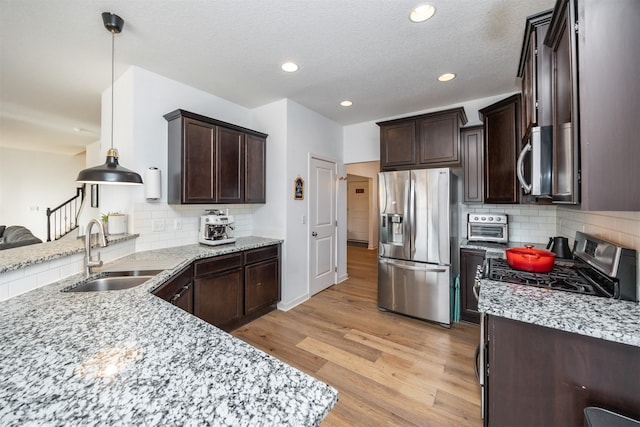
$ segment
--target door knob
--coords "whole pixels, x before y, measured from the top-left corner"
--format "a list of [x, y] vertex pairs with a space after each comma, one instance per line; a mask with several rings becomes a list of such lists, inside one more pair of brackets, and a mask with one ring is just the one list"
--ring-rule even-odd
[[313, 237], [316, 237], [317, 236], [317, 232], [313, 231], [312, 234]]

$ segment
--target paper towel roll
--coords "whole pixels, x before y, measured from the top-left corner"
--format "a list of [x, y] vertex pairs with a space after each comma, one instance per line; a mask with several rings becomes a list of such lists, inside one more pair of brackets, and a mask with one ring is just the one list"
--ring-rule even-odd
[[145, 171], [145, 195], [147, 199], [157, 200], [161, 198], [161, 174], [159, 169], [155, 167], [151, 167]]

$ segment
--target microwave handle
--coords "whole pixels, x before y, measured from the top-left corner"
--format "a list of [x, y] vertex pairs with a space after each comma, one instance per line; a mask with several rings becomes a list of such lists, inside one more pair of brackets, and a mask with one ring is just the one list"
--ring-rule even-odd
[[530, 193], [532, 189], [532, 185], [527, 183], [524, 177], [524, 158], [527, 152], [531, 151], [532, 147], [530, 142], [525, 145], [525, 146], [522, 150], [517, 161], [517, 176], [520, 183], [526, 194]]

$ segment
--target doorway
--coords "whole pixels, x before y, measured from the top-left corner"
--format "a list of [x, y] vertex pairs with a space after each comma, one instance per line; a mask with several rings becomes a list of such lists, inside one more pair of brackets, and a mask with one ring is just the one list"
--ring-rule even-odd
[[370, 212], [369, 205], [369, 199], [371, 188], [370, 178], [354, 175], [347, 175], [347, 244], [353, 246], [368, 247], [369, 243], [369, 216]]
[[[380, 169], [380, 165], [378, 161], [372, 162], [354, 163], [345, 165], [347, 174], [347, 245], [352, 246], [362, 246], [364, 242], [368, 250], [375, 250], [378, 246], [378, 234], [379, 230], [378, 211], [378, 173]], [[367, 214], [361, 213], [362, 207], [366, 201], [367, 207]], [[365, 223], [363, 220], [366, 216], [366, 238], [362, 230]], [[363, 186], [366, 180], [367, 186]]]

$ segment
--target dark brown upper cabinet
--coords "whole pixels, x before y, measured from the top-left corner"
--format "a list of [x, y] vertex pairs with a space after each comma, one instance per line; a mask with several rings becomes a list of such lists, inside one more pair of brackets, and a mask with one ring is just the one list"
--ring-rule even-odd
[[522, 79], [522, 105], [523, 129], [525, 134], [533, 126], [543, 126], [552, 125], [552, 86], [551, 82], [552, 70], [552, 49], [543, 43], [551, 20], [552, 10], [548, 10], [543, 12], [527, 17], [517, 76]]
[[[640, 145], [638, 141], [640, 126], [637, 114], [640, 109], [640, 46], [637, 42], [637, 23], [640, 18], [640, 2], [636, 0], [618, 0], [614, 3], [595, 0], [557, 0], [545, 42], [552, 49], [553, 73], [554, 179], [553, 186], [554, 202], [580, 203], [582, 209], [596, 211], [640, 211]], [[556, 166], [572, 166], [573, 174], [566, 180], [556, 173]]]
[[266, 134], [182, 110], [176, 110], [164, 116], [168, 123], [168, 204], [265, 203]]
[[513, 204], [518, 203], [519, 195], [516, 173], [517, 147], [519, 147], [522, 136], [520, 126], [521, 117], [520, 108], [521, 99], [520, 94], [516, 94], [489, 106], [479, 110], [480, 117], [484, 122], [484, 203], [508, 203]]
[[461, 129], [462, 158], [464, 177], [464, 190], [463, 203], [483, 203], [484, 173], [484, 143], [483, 145], [484, 130], [483, 126], [475, 126]]
[[468, 121], [463, 107], [453, 109], [376, 123], [380, 126], [380, 148], [381, 170], [394, 170], [418, 168], [445, 167], [459, 166], [461, 162], [459, 129]]
[[266, 177], [266, 171], [265, 167], [266, 161], [266, 138], [257, 135], [247, 134], [245, 138], [245, 154], [244, 177], [244, 199], [246, 203], [265, 203], [266, 199], [265, 187]]

